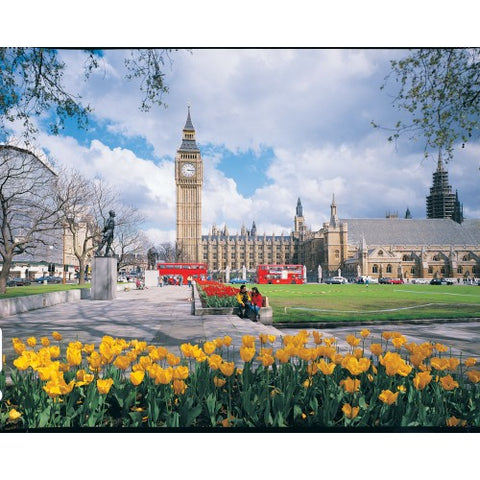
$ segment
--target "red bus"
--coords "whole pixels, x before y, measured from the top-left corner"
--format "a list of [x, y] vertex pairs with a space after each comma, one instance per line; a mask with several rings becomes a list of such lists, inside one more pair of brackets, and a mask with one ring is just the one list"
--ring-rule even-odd
[[257, 283], [262, 284], [304, 284], [304, 265], [280, 265], [257, 265]]
[[207, 279], [207, 264], [201, 263], [168, 263], [158, 262], [157, 267], [159, 272], [159, 276], [165, 277], [166, 275], [169, 279], [178, 278], [179, 275], [182, 276], [182, 280], [183, 284], [187, 284], [187, 279], [190, 275], [194, 279]]

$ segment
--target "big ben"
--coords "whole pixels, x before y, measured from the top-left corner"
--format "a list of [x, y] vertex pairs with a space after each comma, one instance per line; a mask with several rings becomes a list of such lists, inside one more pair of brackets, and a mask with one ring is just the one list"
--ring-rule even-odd
[[181, 147], [177, 150], [175, 161], [176, 198], [177, 218], [176, 233], [177, 251], [182, 261], [187, 262], [201, 262], [201, 219], [203, 172], [203, 164], [200, 152], [196, 144], [195, 133], [190, 114], [190, 107], [188, 107], [188, 115], [183, 131]]

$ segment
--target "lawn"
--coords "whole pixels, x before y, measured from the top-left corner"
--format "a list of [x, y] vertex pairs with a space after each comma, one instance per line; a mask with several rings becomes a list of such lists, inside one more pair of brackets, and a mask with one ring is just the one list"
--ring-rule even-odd
[[90, 288], [90, 283], [81, 286], [77, 284], [52, 284], [42, 285], [34, 284], [26, 286], [7, 287], [7, 290], [5, 294], [0, 294], [0, 299], [32, 295], [60, 291], [82, 288]]
[[262, 295], [268, 296], [270, 305], [273, 309], [274, 323], [295, 322], [309, 322], [386, 321], [422, 319], [431, 319], [480, 318], [480, 286], [452, 286], [412, 285], [384, 285], [372, 284], [368, 286], [359, 284], [333, 285], [319, 284], [308, 284], [306, 285], [257, 285]]

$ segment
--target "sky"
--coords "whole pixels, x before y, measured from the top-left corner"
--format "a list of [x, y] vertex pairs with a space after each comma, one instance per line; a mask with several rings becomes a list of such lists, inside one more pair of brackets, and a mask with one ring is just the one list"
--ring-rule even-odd
[[[340, 218], [382, 218], [388, 213], [397, 213], [402, 218], [409, 207], [413, 218], [425, 218], [426, 202], [437, 158], [423, 159], [423, 143], [401, 138], [397, 144], [387, 142], [389, 131], [372, 128], [371, 121], [390, 127], [401, 117], [392, 104], [393, 85], [381, 92], [380, 88], [389, 70], [390, 60], [404, 56], [405, 49], [212, 49], [173, 50], [166, 62], [164, 72], [169, 91], [164, 97], [165, 107], [154, 107], [148, 112], [139, 111], [141, 96], [137, 83], [124, 80], [123, 60], [129, 51], [122, 49], [104, 50], [99, 68], [86, 83], [82, 77], [85, 54], [80, 50], [60, 50], [60, 57], [67, 64], [65, 85], [94, 108], [88, 131], [78, 130], [71, 122], [59, 136], [49, 135], [44, 119], [39, 121], [38, 145], [54, 164], [75, 168], [88, 177], [103, 177], [117, 190], [123, 202], [138, 208], [145, 218], [144, 229], [153, 245], [175, 239], [175, 201], [174, 156], [180, 145], [189, 104], [197, 141], [204, 163], [202, 228], [205, 235], [213, 224], [221, 228], [226, 224], [231, 235], [255, 221], [259, 234], [289, 234], [292, 229], [297, 199], [301, 199], [305, 220], [309, 228], [317, 231], [330, 216], [330, 205], [334, 194]], [[466, 218], [480, 218], [480, 197], [478, 192], [480, 143], [474, 142], [459, 151], [448, 167], [450, 186], [459, 193]]]

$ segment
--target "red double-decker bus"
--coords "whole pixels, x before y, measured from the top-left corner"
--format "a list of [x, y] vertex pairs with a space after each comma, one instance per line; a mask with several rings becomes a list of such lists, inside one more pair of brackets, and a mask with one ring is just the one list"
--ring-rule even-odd
[[189, 276], [196, 280], [199, 279], [207, 279], [207, 264], [201, 263], [168, 263], [158, 262], [157, 265], [159, 275], [163, 277], [167, 276], [171, 280], [180, 276], [182, 277], [182, 283], [186, 284]]
[[303, 265], [275, 265], [257, 265], [257, 283], [262, 284], [304, 284], [304, 269]]

